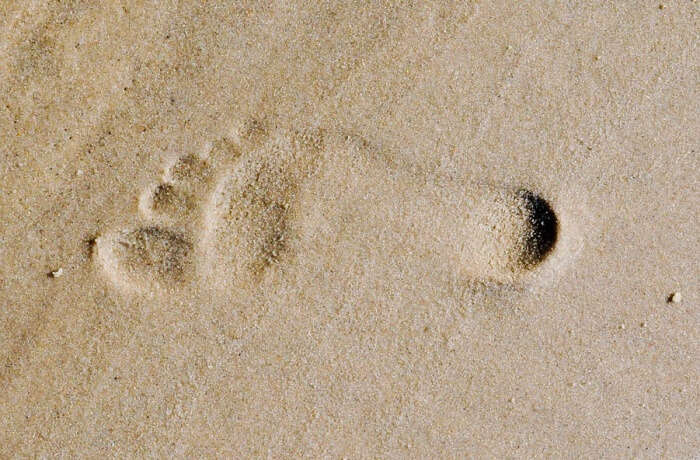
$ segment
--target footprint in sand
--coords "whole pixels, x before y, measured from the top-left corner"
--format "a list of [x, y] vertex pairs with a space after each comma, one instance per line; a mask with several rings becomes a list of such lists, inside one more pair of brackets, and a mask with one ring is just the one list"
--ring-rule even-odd
[[133, 292], [172, 292], [194, 284], [198, 290], [208, 288], [228, 291], [255, 286], [263, 277], [267, 268], [280, 261], [286, 252], [292, 203], [299, 186], [312, 171], [317, 139], [313, 132], [289, 134], [265, 131], [259, 122], [248, 122], [237, 135], [224, 137], [209, 145], [204, 154], [185, 154], [166, 167], [161, 181], [145, 190], [138, 201], [142, 225], [106, 233], [96, 239], [97, 258], [107, 277], [122, 290]]
[[376, 263], [432, 264], [459, 274], [467, 281], [519, 284], [545, 260], [557, 241], [558, 219], [549, 204], [535, 193], [523, 189], [476, 186], [452, 180], [430, 179], [384, 160], [364, 143], [318, 131], [265, 131], [259, 123], [248, 123], [241, 133], [213, 142], [202, 155], [186, 154], [167, 167], [161, 181], [143, 192], [138, 206], [144, 225], [103, 234], [97, 240], [97, 257], [107, 277], [122, 290], [143, 292], [174, 291], [188, 286], [232, 292], [256, 287], [271, 267], [294, 267], [297, 255], [341, 262], [352, 256]]

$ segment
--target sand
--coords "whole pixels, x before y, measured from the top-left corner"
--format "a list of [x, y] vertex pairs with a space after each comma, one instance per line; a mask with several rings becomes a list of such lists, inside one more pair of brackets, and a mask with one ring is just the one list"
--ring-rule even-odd
[[270, 2], [126, 1], [102, 2], [15, 0], [0, 6], [0, 457], [363, 458], [696, 458], [700, 453], [700, 320], [698, 301], [700, 111], [698, 95], [698, 5], [695, 1], [649, 2]]

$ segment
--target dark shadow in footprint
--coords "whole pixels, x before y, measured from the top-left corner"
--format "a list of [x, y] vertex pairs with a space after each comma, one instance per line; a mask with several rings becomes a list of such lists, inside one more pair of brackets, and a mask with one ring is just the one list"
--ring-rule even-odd
[[552, 250], [557, 240], [559, 223], [556, 216], [552, 208], [548, 202], [540, 196], [528, 190], [520, 190], [517, 195], [522, 201], [526, 216], [528, 227], [523, 242], [523, 250], [520, 257], [520, 262], [525, 268], [529, 269], [533, 268], [543, 261]]

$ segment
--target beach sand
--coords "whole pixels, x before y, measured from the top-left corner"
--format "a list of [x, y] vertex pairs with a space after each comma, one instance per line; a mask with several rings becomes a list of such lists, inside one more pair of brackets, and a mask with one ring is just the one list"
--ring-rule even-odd
[[222, 2], [14, 0], [0, 6], [0, 457], [353, 458], [696, 458], [700, 453], [699, 181], [698, 4], [694, 1], [644, 2], [326, 1]]

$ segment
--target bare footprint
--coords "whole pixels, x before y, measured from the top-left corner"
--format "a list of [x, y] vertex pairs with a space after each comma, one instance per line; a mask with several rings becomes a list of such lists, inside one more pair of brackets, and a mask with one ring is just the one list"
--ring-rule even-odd
[[426, 177], [391, 165], [365, 146], [318, 130], [295, 132], [281, 130], [268, 133], [259, 124], [249, 123], [240, 134], [218, 140], [202, 155], [183, 155], [167, 167], [161, 181], [144, 191], [138, 204], [144, 225], [105, 234], [97, 239], [97, 256], [105, 273], [116, 286], [128, 291], [172, 291], [188, 285], [228, 292], [254, 289], [273, 266], [293, 267], [300, 253], [343, 265], [343, 258], [354, 257], [376, 264], [426, 264], [457, 273], [467, 281], [521, 282], [545, 260], [557, 242], [559, 223], [549, 203], [535, 193], [517, 188], [476, 186], [468, 183]]

